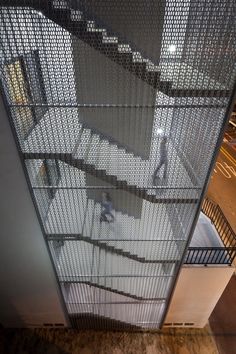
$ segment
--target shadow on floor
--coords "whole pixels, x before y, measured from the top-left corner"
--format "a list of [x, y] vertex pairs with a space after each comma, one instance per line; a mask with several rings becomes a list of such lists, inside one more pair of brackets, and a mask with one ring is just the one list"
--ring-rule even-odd
[[[28, 329], [6, 329], [0, 328], [0, 354], [69, 354], [69, 352], [62, 349], [57, 345], [52, 342], [51, 337], [49, 341], [48, 339], [38, 335], [36, 331]], [[57, 331], [60, 333], [60, 330]], [[47, 331], [50, 332], [50, 330]]]
[[180, 328], [166, 329], [156, 332], [129, 332], [95, 331], [91, 330], [85, 331], [81, 331], [70, 329], [40, 329], [0, 329], [0, 354], [82, 354], [195, 354], [218, 354], [214, 341], [207, 328], [203, 329], [194, 329]]

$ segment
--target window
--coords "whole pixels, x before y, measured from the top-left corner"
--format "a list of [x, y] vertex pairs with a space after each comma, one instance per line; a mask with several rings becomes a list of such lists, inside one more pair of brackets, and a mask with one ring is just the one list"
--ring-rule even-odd
[[27, 54], [23, 57], [19, 57], [13, 61], [5, 65], [6, 76], [7, 80], [6, 84], [7, 86], [7, 96], [12, 106], [13, 104], [12, 112], [16, 124], [17, 132], [21, 138], [26, 139], [33, 128], [45, 114], [47, 110], [46, 103], [46, 97], [39, 58], [38, 51], [34, 51]]

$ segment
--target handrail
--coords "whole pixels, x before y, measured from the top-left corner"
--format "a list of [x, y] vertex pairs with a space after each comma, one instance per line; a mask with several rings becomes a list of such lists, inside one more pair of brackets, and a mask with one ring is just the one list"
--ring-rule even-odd
[[235, 257], [236, 253], [236, 248], [234, 247], [189, 247], [188, 250], [185, 260], [185, 264], [201, 264], [205, 265], [214, 264], [224, 264], [231, 265]]
[[211, 221], [214, 225], [225, 247], [236, 247], [236, 235], [229, 223], [222, 210], [219, 205], [215, 203], [215, 202], [208, 198], [205, 198], [203, 203], [202, 206], [202, 211]]
[[205, 198], [202, 205], [202, 211], [211, 221], [214, 225], [225, 247], [189, 247], [187, 253], [185, 260], [185, 264], [224, 264], [231, 265], [234, 260], [236, 256], [236, 235], [225, 216], [220, 206], [210, 199], [209, 198]]

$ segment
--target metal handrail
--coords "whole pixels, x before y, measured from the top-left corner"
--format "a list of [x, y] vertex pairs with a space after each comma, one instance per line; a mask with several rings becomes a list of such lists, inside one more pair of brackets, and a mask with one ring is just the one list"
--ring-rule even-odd
[[201, 264], [205, 265], [212, 264], [224, 264], [231, 265], [236, 254], [236, 248], [234, 247], [189, 247], [188, 250], [185, 261], [185, 264]]
[[202, 205], [202, 211], [211, 221], [214, 225], [225, 247], [236, 247], [236, 235], [229, 223], [222, 210], [219, 205], [215, 203], [215, 202], [208, 198], [205, 198], [205, 199]]
[[224, 264], [231, 265], [236, 256], [236, 235], [225, 216], [220, 206], [210, 199], [205, 197], [202, 207], [202, 211], [211, 221], [214, 225], [225, 247], [189, 247], [187, 253], [185, 260], [185, 264]]

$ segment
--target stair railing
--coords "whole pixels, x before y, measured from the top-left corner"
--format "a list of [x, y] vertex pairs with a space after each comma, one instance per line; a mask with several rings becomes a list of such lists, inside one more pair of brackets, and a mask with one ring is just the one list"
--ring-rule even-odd
[[186, 255], [185, 264], [224, 264], [231, 265], [236, 257], [236, 235], [225, 216], [220, 206], [210, 199], [206, 197], [202, 205], [202, 212], [209, 218], [216, 229], [225, 247], [189, 247]]
[[205, 199], [202, 206], [202, 211], [211, 221], [214, 225], [225, 247], [236, 247], [236, 235], [229, 223], [222, 210], [219, 205], [214, 202], [210, 199], [209, 198], [205, 198]]

